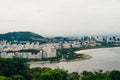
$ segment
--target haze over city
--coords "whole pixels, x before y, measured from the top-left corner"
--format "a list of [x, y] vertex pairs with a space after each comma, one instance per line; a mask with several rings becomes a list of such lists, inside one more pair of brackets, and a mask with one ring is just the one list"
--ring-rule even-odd
[[47, 36], [68, 35], [90, 34], [95, 34], [93, 33], [99, 34], [103, 34], [108, 33], [106, 34], [118, 33], [120, 32], [119, 27], [120, 29], [120, 1], [118, 0], [43, 0], [0, 0], [0, 33], [4, 33], [14, 31], [30, 31], [35, 32], [39, 34]]

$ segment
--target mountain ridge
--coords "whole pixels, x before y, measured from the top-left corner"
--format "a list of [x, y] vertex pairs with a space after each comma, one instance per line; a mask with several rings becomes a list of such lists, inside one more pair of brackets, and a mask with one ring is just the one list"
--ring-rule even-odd
[[46, 38], [38, 34], [32, 32], [26, 31], [20, 31], [18, 32], [9, 32], [4, 34], [0, 34], [0, 38], [1, 42], [3, 40], [11, 41], [15, 40], [20, 41], [43, 41], [45, 38], [46, 40]]

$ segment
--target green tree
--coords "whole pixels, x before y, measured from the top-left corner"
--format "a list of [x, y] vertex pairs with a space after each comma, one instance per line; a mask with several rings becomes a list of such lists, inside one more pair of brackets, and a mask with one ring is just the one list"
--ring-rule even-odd
[[109, 77], [112, 79], [110, 80], [120, 80], [120, 71], [114, 70], [110, 73]]
[[80, 80], [80, 76], [77, 72], [73, 72], [69, 74], [67, 80]]
[[0, 58], [0, 75], [7, 76], [8, 77], [14, 75], [22, 75], [24, 71], [29, 69], [29, 66], [27, 65], [25, 60], [20, 58], [18, 58], [6, 59]]
[[0, 76], [0, 80], [13, 80], [13, 79], [8, 77]]
[[54, 78], [50, 71], [47, 71], [41, 74], [41, 80], [54, 80]]
[[12, 77], [14, 78], [12, 79], [17, 80], [24, 80], [23, 76], [19, 75], [16, 75]]

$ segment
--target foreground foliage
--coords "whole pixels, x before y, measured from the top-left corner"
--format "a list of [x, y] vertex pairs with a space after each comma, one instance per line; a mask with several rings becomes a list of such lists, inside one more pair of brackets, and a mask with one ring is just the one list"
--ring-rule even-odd
[[19, 58], [7, 59], [0, 58], [0, 80], [120, 80], [120, 71], [116, 70], [105, 72], [102, 71], [102, 70], [90, 72], [88, 71], [84, 71], [80, 73], [74, 72], [70, 73], [67, 71], [59, 68], [55, 69], [47, 68], [41, 68], [39, 67], [30, 69], [28, 64], [25, 63], [28, 62], [24, 59]]

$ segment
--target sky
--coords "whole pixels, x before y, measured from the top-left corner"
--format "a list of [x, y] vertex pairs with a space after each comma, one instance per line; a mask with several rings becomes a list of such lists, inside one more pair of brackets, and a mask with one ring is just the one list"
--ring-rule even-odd
[[4, 33], [16, 31], [29, 31], [37, 33], [42, 35], [49, 36], [59, 36], [70, 35], [89, 34], [103, 34], [120, 33], [120, 0], [0, 0], [0, 33]]

